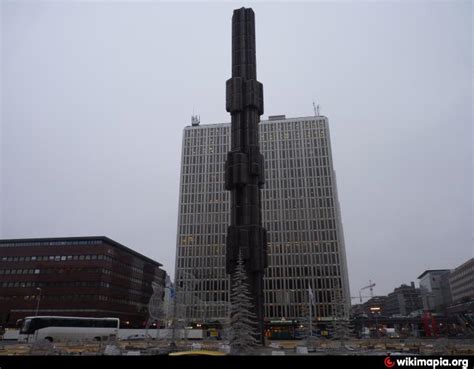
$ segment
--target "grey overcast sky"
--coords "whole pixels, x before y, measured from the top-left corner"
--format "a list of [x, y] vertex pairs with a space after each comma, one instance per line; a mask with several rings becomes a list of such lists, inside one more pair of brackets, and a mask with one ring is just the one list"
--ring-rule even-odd
[[292, 3], [244, 2], [174, 3], [152, 2], [88, 2], [5, 1], [1, 2], [1, 85], [2, 89], [1, 140], [1, 238], [105, 235], [163, 263], [165, 268], [173, 277], [175, 252], [182, 128], [189, 124], [193, 108], [200, 115], [202, 124], [230, 121], [225, 109], [225, 82], [231, 74], [231, 10], [250, 5], [256, 14], [258, 78], [264, 85], [265, 115], [312, 116], [312, 99], [321, 105], [321, 113], [329, 118], [347, 250], [350, 282], [353, 297], [370, 279], [376, 283], [374, 294], [386, 294], [401, 284], [413, 281], [426, 269], [454, 268], [473, 256], [472, 69], [473, 48], [472, 29], [473, 7], [471, 1], [317, 2]]

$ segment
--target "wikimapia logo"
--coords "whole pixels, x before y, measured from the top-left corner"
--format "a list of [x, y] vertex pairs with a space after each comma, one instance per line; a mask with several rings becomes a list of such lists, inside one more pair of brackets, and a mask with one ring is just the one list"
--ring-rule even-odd
[[442, 357], [434, 359], [430, 358], [418, 358], [408, 357], [401, 359], [394, 359], [388, 356], [384, 360], [384, 364], [386, 368], [401, 367], [430, 367], [434, 369], [441, 367], [460, 367], [463, 369], [468, 369], [469, 359], [443, 359]]
[[395, 364], [391, 359], [390, 356], [387, 356], [384, 361], [385, 366], [388, 368], [392, 368], [396, 365]]

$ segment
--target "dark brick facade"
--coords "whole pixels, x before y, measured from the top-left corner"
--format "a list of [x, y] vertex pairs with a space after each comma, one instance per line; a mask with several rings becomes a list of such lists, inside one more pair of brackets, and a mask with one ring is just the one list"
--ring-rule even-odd
[[38, 308], [38, 315], [90, 316], [95, 317], [119, 317], [123, 327], [142, 327], [147, 318], [147, 305], [153, 291], [152, 281], [164, 285], [166, 273], [160, 268], [161, 264], [146, 257], [106, 237], [72, 237], [70, 238], [53, 238], [0, 240], [0, 325], [15, 326], [16, 321], [27, 316], [36, 315]]

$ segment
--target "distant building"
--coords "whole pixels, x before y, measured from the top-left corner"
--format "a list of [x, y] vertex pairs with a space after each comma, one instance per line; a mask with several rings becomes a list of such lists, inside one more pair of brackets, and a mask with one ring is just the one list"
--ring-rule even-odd
[[411, 282], [411, 285], [407, 285], [403, 284], [399, 287], [394, 289], [392, 293], [388, 294], [385, 305], [385, 315], [389, 317], [392, 316], [408, 316], [409, 314], [422, 308], [422, 304], [420, 294], [420, 290], [416, 288], [414, 282]]
[[467, 261], [453, 270], [449, 275], [449, 279], [451, 290], [452, 300], [452, 304], [448, 309], [449, 313], [465, 313], [467, 312], [474, 313], [474, 258], [472, 258]]
[[418, 278], [420, 281], [420, 289], [423, 305], [423, 309], [438, 314], [445, 315], [446, 313], [447, 306], [451, 304], [451, 297], [449, 280], [450, 270], [448, 269], [440, 269], [438, 270], [427, 270], [421, 274]]
[[[323, 320], [332, 319], [335, 314], [348, 316], [350, 305], [349, 284], [344, 240], [335, 173], [333, 165], [328, 118], [321, 116], [287, 118], [283, 116], [273, 116], [259, 124], [260, 148], [265, 160], [265, 184], [262, 190], [262, 214], [264, 226], [268, 232], [268, 265], [264, 279], [265, 318], [273, 320], [307, 318], [308, 312], [309, 288], [314, 291], [314, 317]], [[230, 192], [224, 189], [224, 166], [230, 146], [231, 124], [192, 125], [184, 128], [183, 139], [176, 261], [176, 287], [178, 295], [185, 295], [182, 299], [186, 306], [186, 317], [197, 322], [228, 318], [229, 278], [225, 270], [225, 242], [230, 213]]]
[[86, 316], [97, 317], [119, 317], [123, 326], [134, 327], [141, 327], [148, 318], [148, 302], [153, 292], [152, 282], [165, 284], [165, 272], [160, 268], [161, 264], [106, 237], [70, 237], [66, 238], [49, 238], [0, 240], [0, 325], [13, 326], [18, 319], [34, 315]]
[[365, 302], [357, 305], [352, 305], [351, 312], [352, 317], [365, 316], [369, 316], [376, 313], [381, 316], [386, 316], [386, 309], [385, 305], [386, 305], [387, 296], [374, 296]]

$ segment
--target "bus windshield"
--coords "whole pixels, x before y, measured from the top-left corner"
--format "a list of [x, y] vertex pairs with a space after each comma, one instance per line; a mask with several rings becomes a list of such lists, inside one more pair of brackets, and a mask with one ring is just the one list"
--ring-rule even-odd
[[31, 324], [32, 320], [30, 319], [25, 319], [21, 328], [20, 333], [21, 334], [25, 334], [29, 333], [29, 331]]

